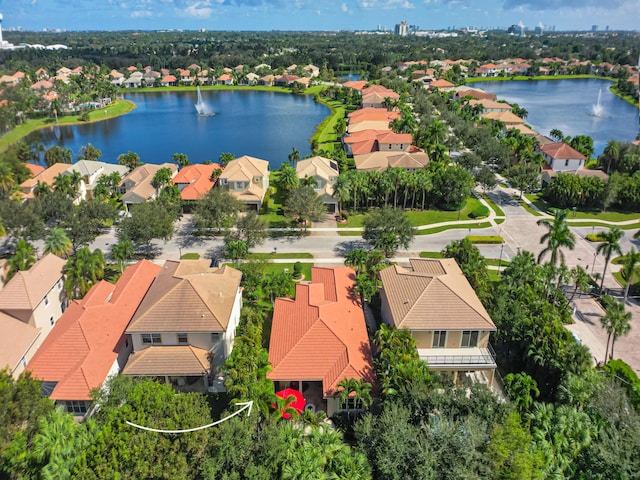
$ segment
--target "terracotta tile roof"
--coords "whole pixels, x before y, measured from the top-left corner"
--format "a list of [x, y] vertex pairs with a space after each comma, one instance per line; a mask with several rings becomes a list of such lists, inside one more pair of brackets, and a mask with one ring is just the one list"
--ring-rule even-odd
[[380, 272], [384, 293], [389, 303], [392, 320], [396, 327], [412, 330], [478, 330], [493, 331], [497, 328], [454, 259], [410, 259], [411, 267], [391, 266]]
[[586, 160], [585, 156], [567, 144], [563, 142], [555, 142], [540, 146], [540, 150], [544, 153], [553, 159], [565, 159]]
[[36, 308], [48, 293], [63, 276], [62, 270], [66, 261], [52, 254], [47, 254], [27, 271], [19, 271], [14, 276], [5, 286], [0, 292], [0, 310], [32, 310]]
[[350, 123], [347, 128], [349, 135], [365, 130], [378, 130], [380, 131], [389, 130], [389, 120], [384, 120], [382, 121], [363, 121], [357, 122], [353, 124]]
[[209, 351], [191, 346], [184, 345], [180, 346], [150, 346], [132, 354], [129, 358], [127, 363], [122, 374], [137, 376], [183, 376], [202, 375], [208, 373], [210, 369]]
[[210, 268], [210, 260], [197, 260], [167, 261], [145, 297], [127, 329], [127, 333], [164, 332], [225, 332], [237, 296], [242, 273], [230, 267]]
[[359, 142], [351, 144], [351, 154], [355, 156], [356, 155], [365, 155], [373, 152], [378, 150], [378, 143], [376, 139], [371, 140], [366, 140]]
[[31, 172], [32, 176], [35, 176], [45, 171], [45, 167], [41, 165], [38, 165], [30, 163], [25, 163], [24, 166]]
[[181, 169], [174, 178], [173, 183], [177, 185], [187, 185], [180, 190], [181, 200], [196, 200], [206, 195], [214, 186], [217, 181], [210, 178], [216, 169], [224, 169], [220, 164], [213, 163], [208, 165], [200, 164], [188, 165]]
[[175, 83], [177, 80], [177, 78], [173, 75], [166, 75], [162, 77], [161, 83]]
[[351, 290], [355, 277], [354, 271], [348, 267], [332, 268], [313, 267], [312, 272], [312, 283], [296, 285], [296, 300], [278, 298], [275, 303], [269, 352], [269, 360], [273, 368], [267, 375], [271, 380], [321, 380], [325, 397], [333, 396], [338, 382], [347, 377], [359, 378], [374, 383], [374, 377], [369, 342], [362, 308], [352, 295]]
[[377, 137], [378, 142], [388, 144], [394, 143], [403, 144], [411, 144], [413, 139], [411, 134], [394, 133], [393, 131], [389, 131]]
[[378, 138], [378, 136], [386, 133], [390, 130], [377, 130], [370, 129], [366, 130], [363, 130], [349, 134], [348, 136], [345, 136], [343, 142], [347, 144], [352, 144], [361, 142], [367, 140], [374, 140]]
[[399, 99], [400, 95], [394, 91], [380, 85], [370, 85], [372, 86], [362, 89], [362, 96], [364, 97], [371, 94], [377, 94], [384, 98]]
[[510, 125], [506, 127], [509, 131], [510, 130], [514, 129], [520, 131], [520, 133], [526, 136], [536, 137], [534, 136], [538, 135], [538, 133], [527, 126], [522, 124], [518, 124], [520, 125]]
[[229, 81], [233, 80], [233, 77], [229, 74], [222, 74], [224, 75], [220, 75], [218, 78], [219, 81]]
[[346, 87], [361, 91], [364, 89], [368, 82], [363, 80], [358, 80], [360, 81], [348, 81], [344, 83], [343, 82], [343, 87]]
[[458, 94], [461, 98], [466, 96], [470, 96], [476, 99], [486, 99], [495, 100], [497, 95], [483, 91], [479, 89], [465, 88], [467, 89], [462, 89], [458, 90]]
[[429, 86], [431, 88], [451, 88], [455, 86], [454, 84], [446, 80], [442, 79], [438, 79], [430, 83]]
[[15, 318], [0, 312], [0, 342], [0, 369], [8, 367], [10, 372], [16, 369], [26, 352], [36, 340], [40, 334], [40, 330]]
[[401, 113], [398, 111], [390, 111], [384, 108], [366, 107], [367, 108], [362, 108], [348, 114], [349, 122], [353, 123], [354, 122], [360, 120], [361, 118], [374, 119], [386, 119], [389, 121], [401, 117]]
[[82, 300], [73, 302], [58, 321], [31, 361], [28, 366], [36, 378], [49, 382], [58, 382], [50, 396], [53, 400], [90, 400], [90, 390], [100, 387], [113, 367], [124, 342], [124, 331], [137, 308], [160, 269], [159, 265], [143, 260], [125, 270], [115, 286], [103, 280], [95, 285]]
[[39, 182], [46, 184], [50, 186], [53, 185], [56, 176], [68, 170], [71, 165], [62, 163], [56, 163], [33, 177], [26, 180], [20, 185], [27, 198], [33, 198], [32, 190], [37, 184]]

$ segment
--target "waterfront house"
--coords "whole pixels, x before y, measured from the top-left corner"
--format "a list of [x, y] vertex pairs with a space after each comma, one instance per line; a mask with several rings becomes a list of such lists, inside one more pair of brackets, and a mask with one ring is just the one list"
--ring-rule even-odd
[[207, 392], [211, 386], [215, 390], [222, 391], [222, 381], [219, 377], [219, 369], [232, 350], [242, 306], [241, 272], [229, 267], [211, 268], [209, 259], [195, 260], [167, 261], [146, 295], [126, 331], [132, 340], [133, 352], [122, 374], [141, 377], [156, 377], [185, 390]]
[[586, 160], [585, 156], [564, 142], [553, 142], [541, 146], [540, 150], [544, 157], [546, 162], [553, 171], [574, 171], [582, 168]]
[[216, 83], [219, 85], [233, 85], [233, 77], [230, 73], [227, 73], [220, 75], [217, 79]]
[[220, 176], [218, 182], [218, 186], [228, 191], [235, 197], [246, 205], [248, 209], [258, 211], [262, 204], [267, 190], [269, 186], [269, 163], [268, 161], [245, 155], [229, 162]]
[[409, 259], [410, 267], [391, 266], [379, 272], [382, 283], [381, 298], [381, 311], [383, 321], [392, 327], [408, 329], [415, 340], [419, 357], [426, 362], [431, 370], [449, 373], [457, 383], [464, 377], [492, 385], [496, 366], [495, 355], [489, 343], [490, 333], [496, 330], [494, 323], [454, 259]]
[[90, 409], [92, 390], [101, 387], [108, 378], [119, 373], [124, 366], [131, 351], [131, 342], [124, 334], [126, 328], [161, 267], [146, 260], [142, 260], [126, 269], [115, 285], [103, 280], [94, 285], [83, 299], [73, 301], [27, 366], [35, 378], [42, 380], [43, 395], [47, 396], [75, 416], [84, 417]]
[[163, 77], [160, 82], [162, 87], [176, 86], [177, 84], [177, 80], [175, 76], [170, 74], [164, 76]]
[[22, 372], [39, 346], [51, 331], [58, 320], [66, 309], [67, 301], [63, 283], [64, 279], [63, 268], [66, 261], [52, 254], [47, 254], [27, 270], [17, 272], [0, 291], [0, 322], [2, 326], [0, 340], [0, 368], [8, 365], [11, 373], [17, 376]]
[[67, 170], [71, 166], [68, 164], [60, 163], [56, 163], [30, 178], [21, 183], [20, 187], [23, 199], [30, 199], [34, 198], [34, 191], [38, 184], [39, 183], [50, 186], [53, 186], [56, 177]]
[[124, 86], [127, 88], [138, 88], [142, 86], [142, 83], [143, 73], [138, 71], [134, 71], [124, 82]]
[[275, 384], [276, 391], [291, 387], [303, 393], [308, 409], [325, 411], [329, 417], [344, 407], [337, 396], [337, 384], [347, 377], [375, 383], [371, 350], [362, 308], [352, 291], [356, 273], [348, 267], [328, 268], [313, 267], [311, 282], [296, 285], [295, 299], [279, 298], [275, 301], [268, 358], [273, 368], [267, 375]]
[[87, 160], [81, 160], [70, 166], [61, 174], [66, 175], [71, 175], [77, 171], [81, 176], [81, 180], [78, 191], [79, 195], [78, 200], [87, 200], [93, 198], [93, 190], [97, 184], [98, 179], [104, 175], [110, 175], [117, 172], [122, 177], [128, 173], [128, 169], [126, 166], [107, 163], [106, 162]]
[[313, 178], [312, 186], [315, 192], [322, 197], [324, 203], [327, 207], [328, 213], [337, 213], [338, 207], [338, 202], [333, 196], [333, 185], [339, 175], [338, 166], [334, 160], [319, 156], [302, 159], [296, 163], [296, 174], [301, 181]]
[[180, 192], [180, 197], [183, 202], [192, 202], [202, 198], [215, 186], [217, 180], [216, 173], [218, 170], [222, 171], [222, 166], [216, 163], [209, 164], [198, 164], [188, 165], [182, 168], [173, 178], [173, 182], [178, 188]]
[[171, 180], [175, 177], [178, 172], [177, 164], [164, 163], [159, 165], [151, 164], [144, 164], [137, 167], [126, 175], [122, 180], [119, 186], [119, 190], [122, 195], [120, 200], [127, 210], [132, 205], [155, 199], [160, 191], [153, 185], [153, 178], [158, 171], [163, 168], [168, 168], [171, 172]]

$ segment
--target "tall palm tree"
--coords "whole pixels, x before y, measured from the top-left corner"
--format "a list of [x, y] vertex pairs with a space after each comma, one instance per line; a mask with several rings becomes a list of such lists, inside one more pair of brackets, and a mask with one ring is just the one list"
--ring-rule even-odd
[[25, 240], [22, 239], [17, 242], [14, 254], [8, 261], [9, 271], [7, 275], [7, 279], [11, 278], [19, 271], [24, 271], [29, 269], [36, 261], [35, 254], [35, 250], [33, 246]]
[[551, 253], [550, 263], [555, 266], [559, 259], [563, 264], [565, 260], [564, 254], [561, 249], [563, 246], [572, 250], [575, 246], [575, 236], [570, 230], [566, 220], [569, 212], [568, 210], [553, 209], [554, 219], [541, 219], [536, 223], [545, 227], [548, 231], [541, 237], [540, 242], [542, 244], [546, 242], [547, 246], [541, 251], [538, 257], [539, 264], [547, 253]]
[[616, 227], [612, 227], [608, 232], [602, 232], [600, 235], [602, 242], [597, 248], [596, 252], [604, 256], [605, 260], [605, 265], [603, 271], [600, 287], [600, 292], [602, 292], [605, 276], [609, 262], [614, 252], [620, 255], [622, 254], [619, 241], [625, 233], [620, 228]]
[[0, 191], [5, 194], [7, 194], [15, 183], [15, 178], [13, 172], [7, 163], [2, 162], [4, 163], [0, 163]]
[[286, 195], [290, 192], [299, 186], [299, 180], [296, 173], [296, 169], [289, 164], [283, 163], [278, 172], [279, 173], [277, 185], [282, 191]]
[[51, 253], [66, 258], [71, 250], [73, 246], [64, 229], [59, 227], [54, 227], [49, 233], [45, 239], [44, 253]]
[[571, 272], [571, 278], [575, 283], [575, 287], [571, 297], [570, 296], [569, 302], [571, 302], [579, 289], [582, 292], [587, 292], [589, 288], [590, 284], [590, 277], [583, 267], [577, 265]]
[[630, 287], [631, 284], [636, 282], [640, 274], [639, 268], [640, 266], [640, 251], [636, 251], [634, 247], [631, 247], [630, 251], [624, 256], [622, 268], [620, 272], [626, 283], [624, 294], [624, 303], [626, 304]]
[[343, 211], [344, 203], [349, 201], [351, 198], [351, 186], [349, 181], [349, 177], [343, 173], [338, 176], [335, 181], [333, 185], [333, 192], [332, 196], [338, 200], [338, 208], [341, 213], [342, 209]]
[[604, 150], [602, 155], [603, 159], [607, 162], [607, 167], [606, 171], [608, 175], [610, 172], [612, 163], [617, 166], [620, 156], [620, 143], [615, 140], [610, 140], [607, 144]]
[[354, 268], [356, 275], [360, 275], [365, 268], [367, 257], [367, 251], [362, 248], [358, 248], [348, 252], [345, 256], [345, 266], [348, 266]]
[[101, 251], [97, 249], [92, 252], [88, 247], [84, 247], [77, 251], [75, 256], [70, 257], [63, 269], [66, 277], [64, 285], [69, 298], [82, 298], [89, 290], [93, 285], [104, 278], [105, 259]]
[[[617, 338], [621, 336], [626, 336], [631, 329], [631, 325], [632, 313], [625, 310], [624, 305], [609, 295], [602, 296], [602, 302], [605, 307], [606, 314], [600, 318], [601, 324], [608, 334], [604, 363], [613, 358], [614, 352], [614, 345]], [[609, 354], [609, 345], [611, 345], [611, 351]]]

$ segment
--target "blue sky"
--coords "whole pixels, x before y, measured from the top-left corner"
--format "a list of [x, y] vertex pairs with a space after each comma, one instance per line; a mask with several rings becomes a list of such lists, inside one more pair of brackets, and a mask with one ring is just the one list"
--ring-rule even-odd
[[532, 28], [539, 24], [547, 26], [554, 25], [557, 30], [577, 29], [586, 30], [596, 23], [603, 30], [607, 25], [612, 29], [637, 30], [640, 26], [640, 0], [366, 0], [0, 0], [0, 13], [4, 15], [3, 28], [8, 29], [20, 26], [24, 29], [37, 30], [56, 28], [71, 30], [170, 29], [243, 30], [349, 30], [374, 29], [379, 25], [391, 28], [402, 20], [426, 29], [440, 29], [454, 26], [501, 27], [521, 22]]

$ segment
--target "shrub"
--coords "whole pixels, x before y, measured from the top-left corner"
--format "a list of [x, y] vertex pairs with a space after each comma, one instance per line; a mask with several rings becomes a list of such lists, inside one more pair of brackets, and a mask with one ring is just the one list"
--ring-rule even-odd
[[591, 242], [602, 242], [603, 240], [601, 233], [592, 233], [586, 235], [586, 239]]
[[295, 262], [293, 268], [293, 277], [294, 279], [298, 279], [301, 278], [302, 274], [302, 266], [301, 262], [297, 261], [299, 262]]
[[489, 208], [484, 205], [478, 205], [473, 211], [469, 213], [469, 217], [474, 218], [484, 218], [488, 216], [489, 214]]
[[181, 256], [181, 260], [197, 260], [200, 258], [200, 254], [196, 252], [191, 252], [193, 253], [186, 253]]
[[338, 215], [338, 219], [341, 220], [347, 220], [349, 216], [348, 211], [346, 210], [341, 210]]
[[500, 244], [504, 243], [504, 238], [500, 236], [466, 236], [465, 238], [469, 239], [473, 244]]
[[79, 121], [83, 122], [87, 122], [90, 121], [90, 117], [88, 112], [84, 112], [79, 118]]
[[622, 387], [626, 389], [628, 393], [630, 401], [636, 408], [640, 407], [640, 380], [637, 375], [628, 364], [621, 360], [610, 360], [604, 367], [605, 372], [611, 377], [620, 381]]

